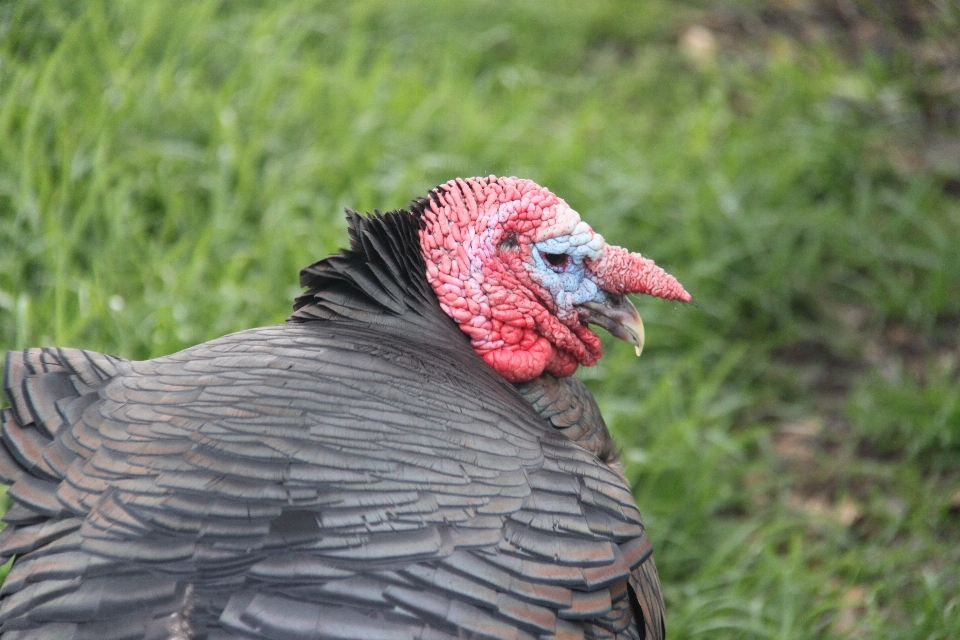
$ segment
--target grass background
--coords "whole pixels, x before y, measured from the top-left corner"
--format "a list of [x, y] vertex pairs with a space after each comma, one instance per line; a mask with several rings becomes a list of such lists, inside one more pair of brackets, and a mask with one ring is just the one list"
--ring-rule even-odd
[[960, 8], [949, 0], [872, 2], [849, 0], [634, 2], [626, 0], [284, 2], [67, 2], [22, 0], [0, 5], [0, 347], [76, 346], [134, 358], [156, 357], [241, 328], [283, 321], [289, 311], [298, 269], [346, 243], [342, 208], [397, 208], [454, 176], [506, 174], [532, 178], [561, 195], [609, 240], [651, 256], [685, 283], [701, 307], [637, 300], [648, 327], [648, 350], [636, 360], [629, 345], [608, 342], [605, 360], [580, 374], [593, 389], [619, 441], [658, 555], [671, 638], [956, 638], [960, 632], [960, 99]]

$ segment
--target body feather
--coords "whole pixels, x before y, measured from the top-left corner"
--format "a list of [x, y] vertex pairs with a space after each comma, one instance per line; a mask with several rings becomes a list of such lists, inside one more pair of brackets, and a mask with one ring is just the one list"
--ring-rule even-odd
[[405, 211], [369, 217], [351, 216], [352, 249], [304, 269], [300, 281], [306, 288], [287, 324], [244, 331], [153, 360], [135, 362], [74, 349], [34, 349], [8, 353], [3, 385], [13, 406], [1, 411], [0, 474], [14, 502], [0, 537], [0, 557], [17, 557], [0, 594], [0, 638], [122, 638], [662, 638], [662, 600], [649, 546], [635, 502], [612, 461], [608, 434], [586, 388], [547, 377], [516, 389], [477, 357], [466, 337], [436, 303], [417, 246], [417, 218]]

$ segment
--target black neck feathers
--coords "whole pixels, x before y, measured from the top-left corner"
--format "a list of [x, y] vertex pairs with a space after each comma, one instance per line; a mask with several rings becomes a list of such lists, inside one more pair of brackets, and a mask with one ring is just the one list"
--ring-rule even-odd
[[418, 231], [421, 223], [419, 214], [404, 210], [362, 215], [347, 208], [350, 239], [350, 247], [341, 253], [321, 260], [301, 270], [299, 283], [308, 290], [296, 298], [293, 312], [287, 322], [303, 322], [340, 319], [367, 322], [379, 325], [392, 324], [401, 319], [419, 324], [439, 322], [448, 327], [454, 323], [440, 308], [434, 291], [426, 278], [426, 267], [422, 256]]

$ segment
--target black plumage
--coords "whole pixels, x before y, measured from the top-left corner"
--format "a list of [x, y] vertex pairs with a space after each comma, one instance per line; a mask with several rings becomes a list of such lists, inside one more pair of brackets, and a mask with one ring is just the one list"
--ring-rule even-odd
[[13, 500], [0, 541], [0, 557], [17, 557], [0, 594], [1, 638], [275, 638], [663, 638], [662, 600], [649, 542], [596, 404], [579, 380], [544, 377], [513, 387], [482, 361], [454, 322], [439, 308], [420, 254], [415, 215], [400, 211], [366, 217], [350, 213], [351, 249], [302, 270], [301, 282], [306, 288], [287, 324], [243, 331], [154, 360], [136, 362], [76, 349], [33, 349], [8, 353], [3, 383], [12, 406], [1, 411], [0, 476]]

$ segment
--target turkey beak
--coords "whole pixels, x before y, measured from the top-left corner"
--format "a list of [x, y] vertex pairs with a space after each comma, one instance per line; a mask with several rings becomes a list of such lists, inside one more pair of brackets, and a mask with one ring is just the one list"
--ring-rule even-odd
[[630, 343], [635, 346], [636, 356], [640, 356], [644, 347], [645, 335], [643, 321], [636, 308], [627, 296], [607, 293], [604, 302], [590, 301], [578, 305], [579, 316], [582, 321], [602, 327], [618, 338]]

